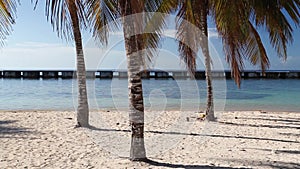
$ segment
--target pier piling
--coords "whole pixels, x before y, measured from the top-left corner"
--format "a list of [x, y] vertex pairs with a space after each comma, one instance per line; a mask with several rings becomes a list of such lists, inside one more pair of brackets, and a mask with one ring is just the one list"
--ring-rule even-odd
[[32, 79], [36, 79], [40, 78], [40, 71], [23, 71], [23, 73], [22, 77], [25, 78]]
[[21, 71], [3, 71], [3, 78], [21, 78]]
[[[58, 78], [67, 79], [76, 78], [76, 71], [72, 70], [61, 70], [63, 71], [55, 70], [2, 70], [0, 73], [0, 78], [20, 78], [37, 79], [41, 78], [45, 79], [54, 78]], [[277, 79], [293, 79], [300, 78], [300, 71], [267, 71], [263, 73], [260, 71], [254, 70], [252, 71], [245, 71], [241, 73], [241, 77], [244, 79], [256, 78]], [[140, 72], [142, 78], [145, 79], [153, 78], [158, 79], [170, 79], [168, 78], [177, 79], [184, 79], [191, 78], [188, 71], [176, 71], [172, 70], [168, 71], [156, 70], [146, 70]], [[124, 78], [128, 78], [127, 71], [122, 70], [122, 71], [98, 70], [99, 71], [94, 70], [90, 70], [86, 72], [86, 77], [89, 79], [99, 78], [101, 79]], [[215, 79], [222, 78], [231, 79], [231, 71], [212, 71], [212, 78], [217, 78]], [[205, 71], [196, 71], [194, 75], [194, 79], [205, 80], [206, 77]]]

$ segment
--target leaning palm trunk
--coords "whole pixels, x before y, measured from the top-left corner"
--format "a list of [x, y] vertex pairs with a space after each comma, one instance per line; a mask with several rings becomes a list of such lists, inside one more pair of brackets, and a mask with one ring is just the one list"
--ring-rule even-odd
[[202, 35], [201, 40], [201, 46], [202, 52], [204, 56], [205, 60], [206, 78], [207, 88], [207, 96], [206, 115], [206, 119], [209, 121], [214, 121], [215, 119], [214, 112], [213, 93], [213, 89], [211, 75], [211, 58], [209, 53], [208, 38], [208, 28], [207, 24], [208, 6], [208, 1], [206, 0], [202, 0], [204, 1], [199, 1], [200, 4], [198, 5], [201, 5], [200, 11], [201, 31]]
[[76, 63], [77, 68], [77, 72], [78, 90], [78, 97], [77, 118], [77, 126], [80, 127], [88, 127], [89, 125], [89, 108], [87, 98], [86, 76], [86, 72], [85, 65], [83, 50], [82, 44], [81, 33], [79, 25], [79, 18], [78, 20], [76, 5], [74, 0], [70, 0], [69, 9], [71, 17], [73, 30], [74, 37], [76, 49], [76, 59], [77, 65]]
[[206, 113], [206, 117], [208, 121], [213, 121], [215, 120], [214, 111], [213, 93], [213, 89], [211, 75], [211, 59], [209, 54], [208, 43], [207, 36], [203, 43], [203, 49], [202, 47], [203, 54], [205, 58], [206, 75], [207, 91], [207, 98]]
[[137, 161], [142, 161], [146, 159], [146, 153], [144, 143], [144, 112], [143, 95], [141, 75], [141, 66], [142, 57], [139, 43], [142, 41], [142, 37], [140, 35], [136, 35], [135, 31], [139, 30], [140, 27], [142, 23], [137, 21], [137, 16], [129, 16], [134, 13], [133, 8], [129, 1], [126, 0], [120, 3], [122, 18], [123, 30], [124, 34], [126, 54], [127, 58], [128, 76], [128, 81], [129, 103], [129, 120], [131, 127], [132, 136], [131, 137], [130, 160]]

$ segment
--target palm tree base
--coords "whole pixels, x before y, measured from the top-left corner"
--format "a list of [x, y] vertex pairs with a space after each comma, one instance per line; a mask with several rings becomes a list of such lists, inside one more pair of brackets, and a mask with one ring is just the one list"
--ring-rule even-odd
[[146, 158], [130, 158], [130, 161], [139, 162], [149, 162], [150, 160], [149, 159], [145, 157]]
[[89, 128], [92, 127], [88, 124], [86, 125], [82, 125], [78, 122], [74, 127], [74, 128], [78, 128], [83, 127]]
[[212, 110], [207, 110], [206, 113], [205, 119], [208, 121], [217, 121], [217, 119], [214, 115], [214, 111]]
[[132, 161], [142, 161], [147, 159], [146, 157], [146, 153], [144, 145], [144, 139], [142, 138], [135, 138], [134, 135], [131, 141], [130, 158], [128, 158]]
[[209, 121], [213, 121], [213, 122], [217, 121], [217, 118], [212, 114], [214, 113], [210, 113], [213, 115], [208, 114], [206, 117], [206, 120]]

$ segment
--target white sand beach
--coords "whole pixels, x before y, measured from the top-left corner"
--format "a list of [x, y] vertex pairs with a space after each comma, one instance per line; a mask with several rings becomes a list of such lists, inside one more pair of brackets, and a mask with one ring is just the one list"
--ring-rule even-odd
[[151, 162], [132, 162], [128, 160], [130, 137], [127, 112], [110, 111], [92, 112], [90, 121], [93, 127], [89, 129], [75, 128], [75, 112], [43, 111], [0, 111], [0, 168], [102, 168], [229, 168], [300, 168], [300, 113], [294, 112], [264, 112], [260, 111], [236, 112], [225, 112], [214, 124], [196, 120], [197, 114], [190, 112], [169, 111], [160, 113], [154, 112], [146, 112], [145, 139], [147, 154]]

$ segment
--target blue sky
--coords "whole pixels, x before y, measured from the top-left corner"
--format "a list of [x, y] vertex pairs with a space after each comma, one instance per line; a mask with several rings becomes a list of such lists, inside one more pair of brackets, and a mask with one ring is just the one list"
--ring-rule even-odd
[[[47, 21], [44, 12], [44, 4], [40, 3], [35, 11], [33, 11], [33, 5], [29, 2], [24, 2], [18, 7], [16, 24], [13, 27], [13, 31], [11, 35], [7, 37], [5, 46], [0, 51], [0, 70], [15, 69], [74, 69], [75, 65], [75, 50], [72, 42], [67, 42], [57, 37], [56, 32], [53, 32], [51, 25]], [[85, 50], [86, 64], [88, 69], [113, 69], [117, 68], [126, 69], [126, 59], [124, 51], [124, 44], [121, 32], [112, 33], [109, 45], [105, 48], [96, 47], [90, 33], [88, 32], [83, 32], [83, 39]], [[172, 26], [165, 31], [166, 36], [163, 41], [157, 57], [153, 59], [152, 68], [167, 69], [183, 69], [184, 65], [177, 56], [177, 46], [174, 40], [174, 31]], [[271, 69], [279, 70], [288, 69], [295, 69], [299, 70], [300, 62], [300, 28], [294, 30], [294, 43], [288, 46], [288, 58], [285, 63], [277, 56], [274, 50], [269, 44], [266, 32], [261, 32], [271, 63]], [[224, 55], [222, 51], [222, 44], [215, 30], [213, 25], [210, 25], [209, 34], [211, 53], [212, 57], [216, 57], [213, 67], [215, 69], [229, 68], [225, 62]], [[198, 69], [204, 70], [203, 61], [200, 53], [198, 61]], [[246, 69], [257, 69], [246, 62]]]

